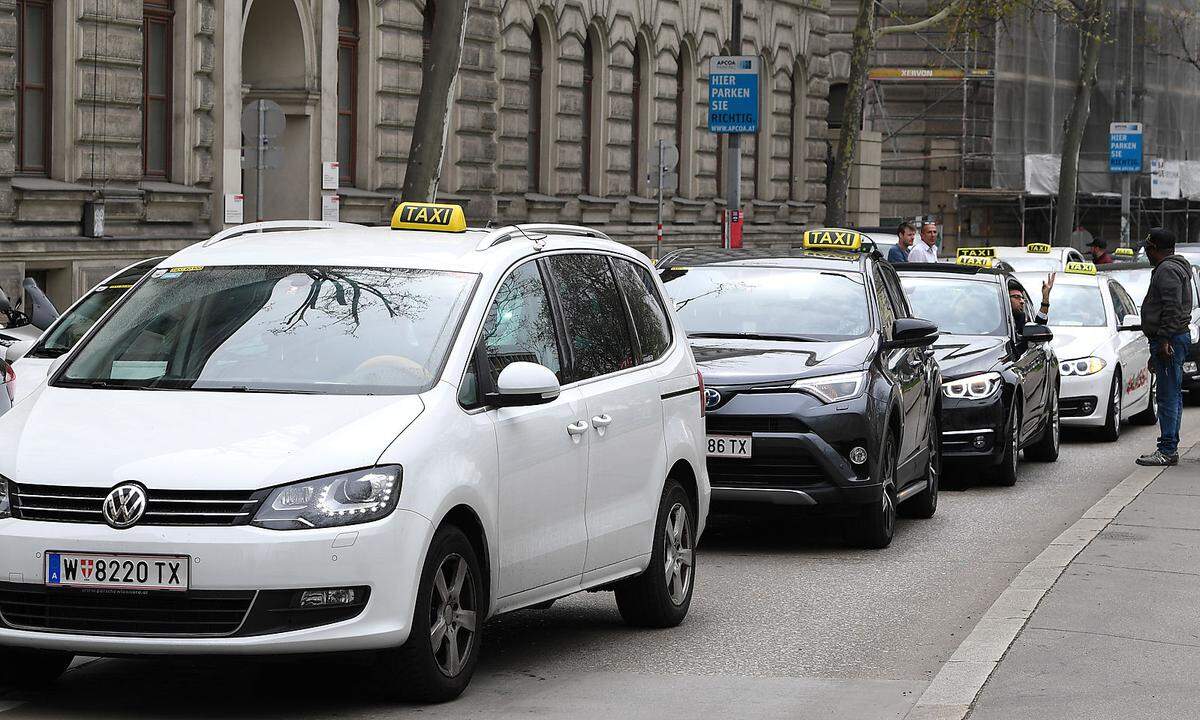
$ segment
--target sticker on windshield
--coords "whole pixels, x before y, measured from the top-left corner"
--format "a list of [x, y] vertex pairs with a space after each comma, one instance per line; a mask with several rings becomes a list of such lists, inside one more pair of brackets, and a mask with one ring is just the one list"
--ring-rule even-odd
[[205, 268], [202, 266], [182, 266], [180, 267], [176, 267], [170, 268], [169, 272], [174, 273], [181, 273], [199, 271]]

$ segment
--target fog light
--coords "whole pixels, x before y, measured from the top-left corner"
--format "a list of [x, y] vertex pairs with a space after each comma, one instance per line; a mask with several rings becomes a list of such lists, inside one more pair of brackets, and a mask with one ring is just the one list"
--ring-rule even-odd
[[1082, 406], [1084, 416], [1085, 415], [1090, 415], [1094, 411], [1095, 407], [1095, 403], [1091, 401], [1085, 401]]
[[865, 448], [858, 446], [851, 449], [849, 456], [852, 463], [856, 465], [862, 465], [867, 462], [868, 457]]
[[299, 597], [299, 607], [316, 607], [346, 605], [354, 604], [358, 597], [355, 588], [335, 588], [333, 589], [309, 590], [301, 591]]
[[982, 449], [986, 447], [988, 440], [986, 436], [982, 435], [978, 435], [973, 438], [972, 445], [977, 449]]

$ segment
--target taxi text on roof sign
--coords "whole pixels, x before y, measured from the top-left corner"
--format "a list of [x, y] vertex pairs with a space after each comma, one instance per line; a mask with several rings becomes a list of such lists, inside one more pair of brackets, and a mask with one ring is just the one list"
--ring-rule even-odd
[[460, 205], [447, 204], [415, 203], [406, 202], [399, 205], [393, 215], [390, 228], [400, 230], [419, 230], [445, 232], [464, 232], [467, 228], [465, 215]]
[[996, 253], [995, 248], [989, 247], [959, 247], [957, 253], [958, 257], [981, 257], [988, 258], [995, 257]]
[[814, 249], [857, 250], [861, 248], [863, 236], [856, 231], [838, 228], [823, 228], [816, 230], [806, 231], [803, 236], [802, 245], [803, 249]]
[[1052, 246], [1047, 243], [1031, 243], [1026, 246], [1027, 253], [1038, 254], [1048, 254], [1052, 252]]
[[1114, 249], [1114, 255], [1118, 257], [1133, 257], [1135, 254], [1133, 248], [1124, 247]]
[[966, 255], [959, 254], [956, 259], [956, 263], [959, 265], [989, 268], [993, 267], [994, 257]]
[[1086, 275], [1096, 275], [1097, 271], [1096, 266], [1090, 262], [1067, 262], [1064, 269], [1066, 273]]

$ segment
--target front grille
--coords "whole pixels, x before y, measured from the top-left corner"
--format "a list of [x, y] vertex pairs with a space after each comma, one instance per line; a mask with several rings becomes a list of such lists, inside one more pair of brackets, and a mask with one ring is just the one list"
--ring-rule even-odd
[[[253, 491], [214, 491], [148, 490], [146, 512], [136, 525], [232, 526], [249, 523], [261, 499], [260, 494]], [[24, 520], [103, 524], [102, 504], [110, 489], [101, 488], [69, 487], [10, 483], [13, 516]]]
[[71, 589], [46, 587], [32, 584], [0, 583], [0, 621], [12, 628], [43, 631], [108, 635], [164, 636], [226, 636], [234, 634], [242, 623], [255, 597], [255, 591], [193, 591], [181, 592]]
[[1083, 397], [1060, 398], [1059, 403], [1059, 411], [1061, 417], [1085, 417], [1091, 415], [1095, 410], [1098, 405], [1098, 398], [1095, 396], [1085, 396]]
[[783, 416], [740, 416], [713, 414], [709, 414], [706, 419], [706, 431], [711, 434], [747, 434], [757, 432], [782, 433], [804, 433], [809, 431], [804, 423], [794, 418]]
[[826, 481], [826, 475], [823, 469], [807, 451], [799, 448], [789, 448], [786, 453], [759, 454], [757, 450], [752, 459], [708, 458], [707, 463], [711, 485], [717, 487], [744, 488], [789, 488], [809, 486]]

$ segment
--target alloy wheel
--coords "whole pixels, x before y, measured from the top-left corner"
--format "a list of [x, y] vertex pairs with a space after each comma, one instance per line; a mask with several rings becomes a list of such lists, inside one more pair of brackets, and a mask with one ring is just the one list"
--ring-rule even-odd
[[668, 592], [673, 603], [678, 606], [685, 602], [693, 579], [694, 551], [694, 543], [687, 509], [682, 503], [675, 503], [668, 514], [665, 535], [664, 569]]
[[1060, 443], [1060, 422], [1059, 399], [1057, 393], [1053, 397], [1053, 403], [1051, 409], [1051, 428], [1052, 446], [1055, 452], [1059, 451]]
[[1122, 400], [1121, 385], [1120, 385], [1119, 379], [1114, 381], [1113, 390], [1113, 396], [1112, 400], [1114, 411], [1114, 422], [1117, 427], [1121, 426]]
[[940, 428], [935, 419], [930, 420], [930, 445], [928, 466], [927, 470], [928, 488], [933, 508], [936, 508], [938, 487], [941, 467], [940, 444]]
[[892, 493], [895, 487], [895, 451], [890, 442], [886, 458], [886, 463], [881, 505], [885, 535], [890, 538], [894, 533], [896, 518], [896, 508]]
[[477, 601], [474, 581], [467, 560], [455, 552], [445, 557], [435, 573], [430, 604], [430, 643], [436, 663], [443, 674], [450, 677], [458, 676], [474, 649], [477, 624]]

